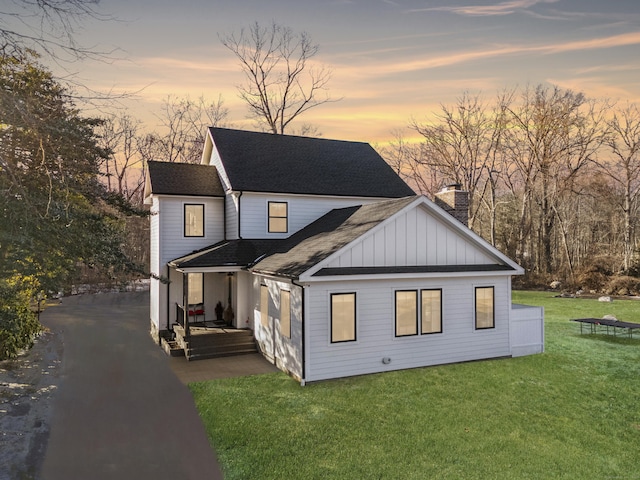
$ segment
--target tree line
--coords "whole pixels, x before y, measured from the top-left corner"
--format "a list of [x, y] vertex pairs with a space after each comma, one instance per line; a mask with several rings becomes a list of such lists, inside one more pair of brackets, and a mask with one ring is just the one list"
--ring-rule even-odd
[[569, 287], [600, 291], [608, 286], [615, 291], [638, 289], [637, 281], [629, 278], [611, 285], [611, 275], [636, 275], [638, 271], [638, 211], [640, 195], [640, 112], [636, 104], [614, 105], [605, 100], [590, 99], [581, 93], [551, 85], [539, 85], [500, 92], [493, 101], [487, 101], [479, 95], [464, 94], [452, 105], [443, 105], [430, 121], [411, 120], [411, 128], [420, 140], [411, 144], [400, 135], [381, 152], [396, 169], [418, 192], [431, 196], [444, 184], [459, 184], [469, 192], [469, 226], [492, 244], [525, 267], [529, 284], [547, 284], [559, 280]]

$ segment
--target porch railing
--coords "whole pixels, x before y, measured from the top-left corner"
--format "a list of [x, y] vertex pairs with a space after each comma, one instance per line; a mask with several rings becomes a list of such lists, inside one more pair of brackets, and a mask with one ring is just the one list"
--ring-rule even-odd
[[184, 307], [176, 302], [176, 320], [179, 325], [184, 329], [185, 335], [189, 335], [189, 325], [187, 313]]

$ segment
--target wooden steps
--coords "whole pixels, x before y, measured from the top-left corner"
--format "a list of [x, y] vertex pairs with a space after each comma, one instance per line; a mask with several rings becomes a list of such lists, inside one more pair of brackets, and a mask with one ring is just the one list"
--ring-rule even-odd
[[206, 328], [198, 327], [190, 329], [191, 334], [188, 339], [185, 337], [184, 330], [180, 325], [174, 325], [175, 341], [184, 351], [187, 360], [193, 360], [256, 353], [257, 349], [252, 331], [244, 329], [216, 328]]

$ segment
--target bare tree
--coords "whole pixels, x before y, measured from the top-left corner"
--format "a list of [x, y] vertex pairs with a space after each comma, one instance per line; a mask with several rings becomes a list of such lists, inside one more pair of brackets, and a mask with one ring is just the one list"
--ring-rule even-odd
[[599, 162], [600, 169], [617, 185], [622, 189], [622, 201], [618, 208], [622, 209], [624, 225], [624, 269], [628, 270], [631, 266], [632, 259], [635, 248], [635, 240], [636, 224], [640, 198], [640, 111], [636, 104], [627, 104], [625, 108], [616, 112], [613, 118], [609, 122], [611, 133], [606, 142], [613, 156], [612, 160]]
[[117, 192], [130, 201], [135, 203], [140, 192], [144, 187], [144, 173], [143, 162], [138, 149], [141, 122], [125, 113], [105, 119], [97, 129], [101, 144], [107, 153], [102, 166], [102, 171], [105, 176], [108, 190]]
[[196, 163], [200, 161], [207, 127], [223, 126], [228, 116], [228, 111], [221, 96], [216, 101], [208, 102], [201, 96], [196, 102], [187, 97], [180, 98], [169, 95], [164, 101], [162, 108], [162, 114], [158, 116], [164, 133], [160, 134], [155, 133], [147, 135], [142, 148], [147, 156], [151, 159], [172, 162]]
[[435, 170], [445, 182], [460, 184], [469, 194], [469, 226], [473, 227], [485, 189], [481, 188], [487, 180], [487, 172], [493, 170], [492, 163], [495, 158], [495, 152], [502, 134], [504, 123], [500, 117], [488, 114], [486, 108], [481, 102], [478, 96], [474, 96], [464, 93], [454, 107], [441, 106], [441, 113], [437, 115], [437, 123], [418, 123], [414, 121], [411, 127], [423, 136], [423, 166], [428, 169]]
[[268, 27], [262, 27], [256, 22], [247, 30], [241, 29], [239, 34], [233, 33], [220, 38], [222, 44], [232, 52], [238, 59], [246, 80], [244, 84], [238, 86], [239, 95], [248, 105], [251, 118], [255, 119], [269, 131], [275, 134], [283, 134], [292, 121], [310, 109], [331, 101], [327, 91], [327, 85], [331, 77], [331, 71], [324, 66], [314, 67], [311, 60], [318, 52], [318, 45], [313, 43], [310, 36], [306, 32], [296, 33], [290, 28], [273, 23]]
[[13, 0], [9, 2], [4, 2], [0, 8], [0, 51], [6, 55], [14, 55], [25, 47], [45, 54], [49, 57], [57, 60], [93, 57], [103, 57], [113, 52], [99, 52], [92, 48], [88, 48], [78, 43], [76, 39], [76, 31], [85, 19], [110, 20], [110, 16], [100, 13], [97, 9], [100, 0]]
[[562, 200], [564, 194], [572, 190], [578, 177], [590, 162], [594, 161], [606, 135], [604, 115], [607, 105], [587, 100], [582, 93], [539, 85], [534, 88], [528, 88], [523, 92], [521, 102], [514, 108], [509, 109], [511, 125], [509, 130], [511, 146], [512, 160], [521, 172], [525, 187], [529, 192], [524, 196], [535, 201], [539, 212], [538, 234], [540, 238], [538, 256], [540, 262], [537, 267], [544, 273], [551, 273], [553, 269], [553, 241], [554, 229], [558, 216], [558, 205]]

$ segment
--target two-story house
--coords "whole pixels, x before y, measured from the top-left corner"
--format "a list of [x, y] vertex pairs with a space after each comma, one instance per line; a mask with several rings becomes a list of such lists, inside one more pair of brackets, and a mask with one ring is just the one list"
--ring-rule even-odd
[[206, 333], [219, 332], [215, 326], [225, 322], [234, 328], [225, 331], [245, 329], [265, 357], [302, 383], [346, 376], [454, 362], [537, 353], [543, 350], [543, 316], [540, 308], [514, 308], [511, 303], [511, 276], [524, 273], [522, 268], [468, 229], [464, 223], [466, 196], [455, 188], [443, 191], [439, 201], [445, 210], [423, 196], [417, 196], [369, 144], [364, 143], [209, 128], [201, 165], [149, 162], [145, 198], [151, 209], [151, 333], [158, 341], [174, 330], [185, 336], [193, 335], [193, 325], [204, 325]]

